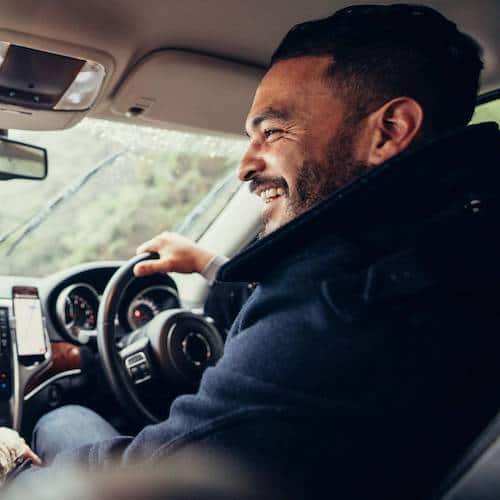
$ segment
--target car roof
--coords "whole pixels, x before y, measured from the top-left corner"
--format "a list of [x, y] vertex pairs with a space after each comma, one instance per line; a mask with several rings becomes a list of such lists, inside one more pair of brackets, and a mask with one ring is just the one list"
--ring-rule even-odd
[[[26, 44], [49, 48], [66, 54], [70, 47], [86, 48], [106, 57], [109, 62], [109, 74], [96, 106], [89, 111], [90, 116], [122, 120], [130, 119], [122, 109], [128, 102], [113, 104], [134, 71], [147, 56], [162, 50], [174, 50], [212, 56], [211, 61], [224, 61], [229, 65], [220, 74], [220, 82], [229, 77], [228, 68], [239, 75], [234, 81], [234, 85], [241, 85], [242, 94], [235, 96], [232, 108], [237, 108], [230, 125], [222, 128], [218, 125], [221, 117], [211, 116], [200, 122], [187, 105], [184, 113], [177, 112], [172, 120], [167, 114], [173, 103], [164, 104], [150, 124], [158, 126], [176, 124], [190, 128], [209, 128], [212, 122], [214, 130], [239, 134], [242, 126], [237, 123], [244, 115], [253, 94], [253, 90], [279, 41], [292, 25], [302, 21], [326, 16], [340, 8], [360, 2], [332, 0], [276, 0], [272, 2], [257, 0], [252, 2], [229, 0], [122, 0], [60, 0], [45, 2], [38, 0], [0, 0], [0, 39], [26, 40]], [[419, 3], [433, 7], [457, 23], [458, 27], [476, 38], [484, 49], [485, 68], [481, 83], [481, 93], [488, 92], [500, 87], [500, 34], [497, 23], [500, 18], [500, 2], [496, 0], [432, 0]], [[171, 88], [167, 81], [154, 92], [175, 94], [176, 101], [189, 103], [193, 93], [202, 92], [203, 88], [183, 92], [184, 83]], [[210, 97], [216, 103], [222, 102], [228, 91], [223, 85], [213, 85], [219, 91], [210, 90]], [[146, 80], [163, 78], [150, 69], [137, 85]], [[182, 71], [183, 66], [172, 65], [171, 73]], [[205, 69], [200, 66], [199, 76], [202, 82]], [[375, 2], [369, 3], [398, 3], [394, 2]]]

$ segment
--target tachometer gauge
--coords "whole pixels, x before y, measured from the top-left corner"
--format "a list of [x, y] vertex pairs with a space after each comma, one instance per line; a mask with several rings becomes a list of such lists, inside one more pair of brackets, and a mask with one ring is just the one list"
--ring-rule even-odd
[[96, 326], [98, 306], [99, 306], [99, 299], [96, 291], [88, 285], [84, 284], [77, 284], [68, 287], [61, 292], [57, 300], [56, 306], [58, 319], [68, 335], [75, 340], [79, 340], [79, 335], [81, 330], [94, 330]]
[[130, 325], [134, 330], [139, 328], [151, 320], [155, 316], [159, 313], [159, 309], [153, 301], [147, 298], [143, 297], [134, 300], [129, 307], [127, 317]]
[[70, 321], [72, 325], [77, 326], [82, 329], [91, 330], [95, 328], [96, 324], [96, 316], [94, 308], [86, 299], [78, 295], [75, 294], [66, 298], [65, 317]]

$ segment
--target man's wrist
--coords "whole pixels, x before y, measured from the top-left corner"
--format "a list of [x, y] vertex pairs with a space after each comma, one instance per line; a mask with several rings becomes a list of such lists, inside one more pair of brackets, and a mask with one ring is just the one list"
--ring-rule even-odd
[[216, 256], [215, 255], [203, 249], [199, 248], [197, 250], [197, 254], [195, 257], [195, 264], [194, 268], [198, 273], [202, 274], [204, 270]]
[[214, 281], [218, 271], [229, 259], [227, 257], [223, 256], [214, 255], [207, 263], [200, 273], [204, 278], [208, 281], [209, 285], [212, 285]]

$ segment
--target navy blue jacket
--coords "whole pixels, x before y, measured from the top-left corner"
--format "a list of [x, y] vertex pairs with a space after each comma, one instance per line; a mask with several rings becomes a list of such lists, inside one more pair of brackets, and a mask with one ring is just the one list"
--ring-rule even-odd
[[500, 358], [500, 245], [499, 224], [500, 144], [497, 125], [486, 124], [462, 129], [400, 155], [349, 184], [285, 226], [246, 249], [220, 269], [218, 281], [259, 283], [233, 323], [221, 362], [206, 371], [197, 394], [177, 397], [165, 422], [145, 428], [135, 439], [121, 438], [81, 449], [73, 456], [90, 465], [100, 465], [115, 451], [125, 463], [138, 457], [151, 461], [193, 446], [225, 453], [275, 477], [276, 484], [300, 498], [422, 498], [442, 476], [499, 408]]

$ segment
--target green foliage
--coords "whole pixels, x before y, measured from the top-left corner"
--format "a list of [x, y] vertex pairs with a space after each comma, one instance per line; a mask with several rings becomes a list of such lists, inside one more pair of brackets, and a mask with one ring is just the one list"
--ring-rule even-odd
[[481, 105], [476, 108], [474, 115], [470, 123], [477, 123], [491, 121], [496, 122], [500, 125], [500, 100], [496, 100]]
[[[10, 256], [4, 255], [19, 233], [0, 246], [0, 252], [4, 254], [0, 267], [0, 274], [41, 276], [85, 261], [124, 259], [130, 258], [138, 245], [164, 230], [174, 228], [200, 201], [221, 177], [236, 166], [235, 154], [220, 155], [194, 148], [148, 148], [141, 144], [111, 165], [105, 166], [80, 189], [47, 217], [45, 221], [21, 242]], [[11, 203], [0, 211], [0, 233], [33, 215], [52, 198], [80, 175], [112, 154], [124, 149], [123, 144], [105, 145], [104, 140], [96, 141], [94, 137], [66, 136], [63, 157], [65, 169], [52, 165], [49, 171], [50, 183], [1, 186]], [[20, 192], [30, 192], [31, 196], [20, 196]], [[77, 152], [80, 156], [69, 156], [70, 151]]]

